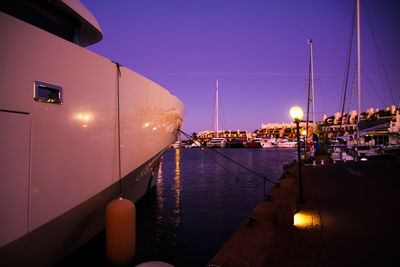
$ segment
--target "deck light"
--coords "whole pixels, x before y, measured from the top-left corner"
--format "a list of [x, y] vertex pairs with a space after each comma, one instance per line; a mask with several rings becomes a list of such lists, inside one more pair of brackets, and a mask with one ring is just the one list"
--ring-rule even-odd
[[320, 217], [317, 213], [311, 212], [297, 212], [294, 216], [294, 221], [293, 225], [298, 228], [306, 228], [313, 227], [318, 228], [321, 226]]
[[301, 108], [298, 106], [294, 106], [289, 110], [290, 115], [295, 121], [297, 129], [296, 136], [297, 134], [297, 138], [298, 158], [298, 167], [299, 187], [299, 197], [298, 202], [300, 203], [304, 203], [303, 197], [302, 186], [301, 164], [300, 145], [300, 135], [299, 124], [300, 120], [303, 116], [303, 112]]

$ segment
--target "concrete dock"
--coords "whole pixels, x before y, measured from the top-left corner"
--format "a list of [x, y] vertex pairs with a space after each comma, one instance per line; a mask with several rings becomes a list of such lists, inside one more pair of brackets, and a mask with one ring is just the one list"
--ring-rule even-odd
[[[298, 172], [297, 163], [291, 165], [287, 172], [279, 179], [280, 187], [275, 187], [270, 190], [270, 199], [262, 200], [253, 211], [210, 262], [208, 266], [377, 266], [398, 265], [399, 260], [396, 254], [400, 246], [400, 209], [398, 197], [400, 193], [400, 161], [398, 157], [393, 159], [338, 163], [334, 164], [327, 158], [317, 158], [317, 166], [303, 166], [303, 203], [298, 203]], [[307, 224], [294, 226], [294, 213], [303, 214]], [[321, 166], [321, 159], [326, 163]]]

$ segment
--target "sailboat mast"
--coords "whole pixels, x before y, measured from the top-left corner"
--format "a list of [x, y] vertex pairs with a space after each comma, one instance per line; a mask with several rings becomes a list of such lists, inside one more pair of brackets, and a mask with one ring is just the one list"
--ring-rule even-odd
[[312, 44], [312, 40], [310, 40], [310, 48], [311, 66], [311, 78], [312, 96], [312, 111], [313, 127], [313, 133], [315, 129], [315, 115], [314, 96], [314, 88], [313, 71], [313, 55]]
[[[361, 65], [360, 46], [360, 11], [359, 0], [357, 0], [357, 50], [358, 54], [357, 59], [357, 70], [358, 90], [358, 109], [357, 128], [357, 133], [358, 139], [356, 140], [359, 140], [359, 126], [361, 114]], [[359, 144], [359, 141], [357, 141], [357, 144]]]
[[307, 108], [306, 125], [306, 133], [305, 140], [307, 140], [308, 136], [309, 128], [308, 130], [309, 120], [309, 109], [310, 95], [310, 91], [311, 73], [311, 48], [312, 40], [310, 39], [309, 38], [308, 42], [310, 45], [309, 65], [309, 72], [308, 85], [307, 102]]
[[214, 119], [215, 123], [216, 137], [218, 137], [218, 129], [219, 131], [218, 119], [219, 115], [218, 114], [218, 80], [216, 80], [216, 94], [215, 111], [215, 117]]

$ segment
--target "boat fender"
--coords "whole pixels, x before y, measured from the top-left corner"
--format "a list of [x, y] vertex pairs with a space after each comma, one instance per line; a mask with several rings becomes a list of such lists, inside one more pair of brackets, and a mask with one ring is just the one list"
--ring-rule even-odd
[[324, 160], [321, 160], [321, 165], [324, 165]]
[[127, 265], [134, 258], [136, 250], [135, 243], [136, 217], [136, 209], [134, 204], [132, 201], [121, 198], [111, 201], [106, 208], [106, 255], [108, 260], [112, 263], [118, 265]]

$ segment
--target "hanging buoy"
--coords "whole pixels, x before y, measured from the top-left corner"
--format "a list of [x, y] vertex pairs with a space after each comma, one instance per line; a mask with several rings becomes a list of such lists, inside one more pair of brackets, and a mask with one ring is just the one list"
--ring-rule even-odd
[[126, 265], [134, 258], [136, 249], [135, 244], [136, 215], [134, 202], [121, 198], [111, 201], [106, 208], [106, 256], [111, 263], [118, 265]]
[[322, 158], [321, 163], [321, 165], [324, 165], [324, 160]]
[[314, 159], [313, 164], [313, 166], [316, 166], [316, 161]]

